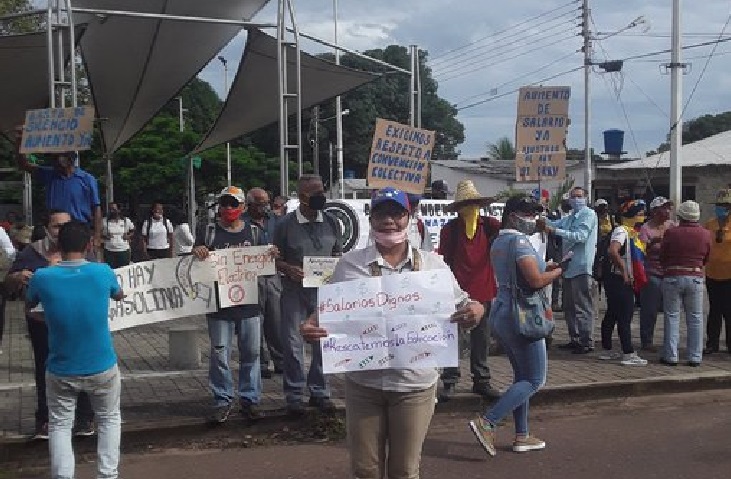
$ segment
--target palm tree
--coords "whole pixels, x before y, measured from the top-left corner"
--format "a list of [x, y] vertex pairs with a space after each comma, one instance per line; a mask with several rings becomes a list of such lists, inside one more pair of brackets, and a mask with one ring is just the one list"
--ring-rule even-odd
[[516, 154], [512, 141], [507, 137], [501, 137], [496, 143], [487, 143], [487, 155], [490, 160], [509, 161], [514, 161]]

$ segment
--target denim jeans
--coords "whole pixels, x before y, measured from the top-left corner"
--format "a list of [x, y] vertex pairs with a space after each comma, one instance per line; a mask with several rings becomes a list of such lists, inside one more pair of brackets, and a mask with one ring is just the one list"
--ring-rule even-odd
[[238, 388], [240, 398], [252, 404], [259, 404], [262, 389], [260, 363], [260, 317], [256, 316], [247, 318], [237, 317], [236, 308], [220, 310], [217, 314], [208, 316], [208, 328], [211, 345], [209, 368], [209, 384], [216, 406], [224, 406], [230, 404], [235, 398], [232, 375], [229, 365], [232, 341], [237, 334], [240, 363]]
[[648, 278], [648, 284], [641, 290], [640, 295], [641, 310], [640, 311], [640, 337], [642, 346], [649, 346], [653, 344], [654, 331], [656, 324], [658, 311], [662, 305], [662, 278], [651, 274]]
[[275, 369], [282, 369], [283, 355], [281, 344], [281, 278], [277, 275], [258, 278], [259, 292], [259, 301], [262, 312], [260, 359], [262, 370], [268, 369], [269, 361], [273, 363]]
[[664, 349], [663, 356], [666, 361], [677, 362], [679, 357], [678, 352], [680, 315], [681, 305], [684, 309], [687, 329], [687, 349], [688, 361], [700, 363], [702, 359], [703, 339], [703, 306], [704, 278], [695, 276], [672, 276], [664, 278], [662, 288], [664, 311]]
[[616, 274], [610, 273], [605, 276], [604, 283], [608, 306], [601, 327], [602, 348], [607, 351], [612, 349], [612, 333], [616, 324], [623, 354], [630, 354], [634, 352], [631, 335], [631, 324], [634, 313], [634, 309], [635, 297], [633, 288], [625, 283], [623, 278]]
[[86, 376], [57, 376], [49, 372], [46, 373], [47, 395], [49, 414], [49, 446], [51, 465], [51, 478], [56, 479], [74, 479], [75, 463], [72, 442], [72, 430], [78, 394], [83, 391], [89, 395], [96, 418], [98, 431], [97, 450], [97, 479], [116, 479], [118, 475], [118, 468], [120, 453], [121, 427], [120, 401], [121, 387], [121, 378], [117, 364], [108, 370], [98, 374]]
[[580, 342], [583, 347], [593, 347], [594, 307], [592, 299], [591, 290], [593, 278], [590, 275], [586, 274], [570, 278], [563, 278], [563, 285], [565, 294], [563, 308], [567, 324], [569, 334], [571, 339]]
[[529, 400], [545, 383], [547, 375], [547, 356], [545, 340], [529, 341], [518, 334], [510, 297], [501, 293], [493, 304], [490, 318], [491, 326], [506, 352], [514, 372], [514, 382], [493, 406], [484, 414], [484, 418], [492, 424], [498, 424], [508, 413], [513, 412], [516, 434], [529, 434], [528, 422]]
[[305, 386], [308, 385], [311, 397], [330, 397], [330, 392], [323, 371], [321, 350], [319, 344], [313, 344], [312, 351], [312, 358], [307, 376], [305, 380], [304, 345], [299, 328], [308, 315], [314, 312], [317, 304], [317, 288], [304, 288], [284, 279], [281, 300], [282, 322], [281, 327], [283, 354], [284, 352], [283, 390], [288, 404], [301, 402]]

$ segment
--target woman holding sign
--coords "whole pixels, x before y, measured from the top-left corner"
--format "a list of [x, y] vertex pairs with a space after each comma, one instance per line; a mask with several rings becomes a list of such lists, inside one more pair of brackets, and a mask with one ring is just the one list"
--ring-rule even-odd
[[[387, 469], [390, 479], [401, 479], [419, 477], [422, 446], [433, 414], [438, 375], [436, 368], [420, 369], [404, 369], [363, 370], [346, 374], [346, 399], [347, 431], [353, 476], [362, 479], [381, 479]], [[405, 192], [391, 188], [385, 188], [377, 192], [371, 202], [370, 222], [374, 243], [363, 249], [348, 252], [341, 258], [334, 272], [332, 284], [367, 277], [390, 275], [431, 270], [449, 270], [439, 255], [421, 250], [408, 241], [409, 203]], [[478, 324], [484, 313], [482, 304], [470, 300], [450, 273], [457, 310], [451, 321], [469, 329]], [[317, 316], [313, 314], [300, 328], [305, 340], [313, 342], [328, 335], [326, 330], [318, 326]]]

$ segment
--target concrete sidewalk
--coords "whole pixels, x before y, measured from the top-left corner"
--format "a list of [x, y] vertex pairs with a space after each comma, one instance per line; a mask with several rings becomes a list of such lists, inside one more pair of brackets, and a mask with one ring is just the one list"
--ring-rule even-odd
[[[115, 332], [115, 343], [123, 376], [122, 402], [124, 427], [128, 429], [161, 428], [191, 424], [200, 424], [208, 414], [211, 399], [207, 383], [208, 337], [203, 317], [179, 320]], [[536, 397], [536, 401], [568, 401], [579, 398], [630, 395], [655, 392], [697, 390], [731, 386], [731, 356], [725, 352], [705, 357], [700, 369], [685, 366], [669, 367], [658, 364], [658, 354], [640, 354], [651, 362], [647, 367], [627, 367], [614, 362], [599, 361], [595, 355], [577, 356], [552, 348], [549, 352], [549, 374], [546, 388]], [[7, 321], [0, 359], [0, 442], [22, 439], [34, 431], [35, 394], [32, 350], [27, 336], [21, 303], [8, 303]], [[168, 330], [182, 326], [196, 326], [200, 328], [198, 342], [203, 358], [200, 369], [188, 371], [172, 370], [168, 364]], [[275, 413], [284, 409], [282, 393], [281, 375], [265, 380], [262, 407]], [[468, 391], [471, 386], [468, 361], [461, 360], [463, 376], [455, 400], [440, 406], [451, 408], [459, 404], [476, 408], [480, 401]], [[512, 381], [512, 370], [504, 355], [490, 358], [490, 365], [494, 386], [504, 390]], [[566, 330], [560, 314], [553, 344], [567, 342]], [[334, 399], [343, 399], [343, 382], [341, 377], [331, 377]], [[659, 316], [655, 345], [662, 341], [662, 316]], [[633, 338], [638, 344], [637, 316], [634, 322]], [[684, 326], [681, 324], [681, 345], [684, 344]], [[599, 339], [599, 327], [597, 323], [595, 339]], [[619, 347], [615, 335], [615, 350]]]

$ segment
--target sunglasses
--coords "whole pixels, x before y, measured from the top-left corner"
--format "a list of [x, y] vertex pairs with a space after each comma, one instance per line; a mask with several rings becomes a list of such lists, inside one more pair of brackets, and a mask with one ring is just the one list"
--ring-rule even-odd
[[232, 197], [228, 196], [223, 196], [219, 201], [219, 206], [224, 207], [235, 208], [239, 207], [240, 203], [239, 201]]

